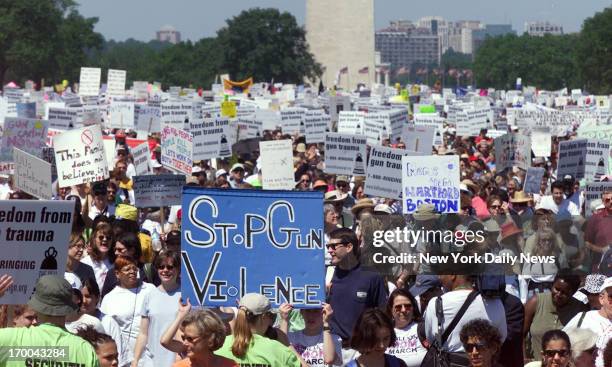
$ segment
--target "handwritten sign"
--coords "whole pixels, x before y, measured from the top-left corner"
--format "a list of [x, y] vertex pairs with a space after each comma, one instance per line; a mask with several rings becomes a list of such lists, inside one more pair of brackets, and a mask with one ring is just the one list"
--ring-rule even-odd
[[525, 170], [531, 165], [531, 147], [530, 138], [527, 136], [516, 134], [506, 134], [500, 137], [499, 137], [494, 140], [496, 163], [496, 168], [497, 172], [501, 172], [502, 170], [516, 166]]
[[161, 134], [161, 164], [173, 170], [183, 173], [190, 176], [193, 164], [192, 151], [193, 153], [193, 136], [189, 133], [183, 130], [167, 125], [163, 127]]
[[335, 133], [327, 133], [325, 141], [325, 172], [343, 175], [351, 175], [364, 176], [366, 164], [366, 138], [360, 136]]
[[415, 212], [421, 204], [428, 203], [434, 205], [438, 213], [458, 213], [460, 208], [460, 194], [459, 183], [460, 173], [458, 156], [402, 156], [402, 186], [403, 210], [404, 214], [411, 214]]
[[246, 190], [216, 190], [185, 187], [183, 192], [182, 255], [182, 280], [181, 285], [182, 297], [189, 298], [194, 305], [217, 306], [235, 306], [237, 300], [247, 293], [253, 292], [265, 295], [276, 308], [283, 303], [289, 303], [298, 308], [319, 307], [325, 296], [324, 275], [323, 216], [312, 214], [322, 212], [323, 197], [321, 192], [301, 192]]
[[262, 173], [262, 185], [264, 190], [291, 190], [295, 187], [295, 183], [293, 167], [292, 144], [292, 140], [274, 140], [272, 141], [262, 141], [259, 143], [261, 155]]
[[528, 167], [523, 188], [525, 193], [540, 194], [541, 183], [546, 169], [539, 167]]
[[135, 130], [139, 131], [152, 132], [161, 132], [161, 108], [148, 106], [136, 105], [135, 112]]
[[133, 177], [135, 201], [135, 206], [139, 208], [179, 205], [181, 204], [182, 189], [186, 181], [185, 175], [164, 174], [162, 175], [139, 175]]
[[100, 88], [101, 72], [101, 68], [94, 68], [82, 67], [81, 69], [79, 83], [79, 96], [98, 96]]
[[107, 95], [112, 96], [122, 96], [125, 94], [126, 72], [125, 70], [119, 70], [109, 69], [107, 76]]
[[36, 156], [40, 156], [46, 140], [48, 127], [48, 120], [33, 119], [10, 117], [6, 117], [3, 128], [2, 140], [2, 144], [0, 148], [0, 162], [13, 162], [13, 148], [17, 148]]
[[52, 177], [51, 164], [41, 159], [16, 148], [14, 148], [14, 154], [15, 172], [14, 181], [17, 188], [39, 199], [52, 200]]

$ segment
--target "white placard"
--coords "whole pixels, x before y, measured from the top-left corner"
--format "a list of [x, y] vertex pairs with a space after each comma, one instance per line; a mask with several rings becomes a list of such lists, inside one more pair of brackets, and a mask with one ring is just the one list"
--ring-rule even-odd
[[354, 135], [359, 135], [363, 134], [363, 130], [365, 117], [365, 113], [361, 111], [342, 111], [339, 113], [338, 128], [337, 127], [338, 133]]
[[191, 102], [161, 102], [161, 121], [162, 125], [169, 125], [179, 129], [189, 129], [188, 123], [192, 120], [192, 111], [193, 107]]
[[381, 145], [384, 139], [390, 138], [390, 132], [391, 128], [389, 118], [389, 114], [380, 112], [382, 113], [370, 113], [366, 114], [364, 121], [363, 135], [366, 135], [368, 145]]
[[232, 134], [229, 119], [220, 117], [212, 119], [208, 118], [202, 122], [190, 123], [190, 131], [193, 136], [193, 160], [203, 160], [227, 157], [232, 156], [232, 146], [234, 142], [232, 138]]
[[151, 159], [151, 155], [148, 142], [144, 142], [133, 148], [131, 150], [132, 155], [134, 160], [133, 163], [135, 168], [136, 174], [138, 176], [142, 175], [146, 175], [149, 171], [149, 163]]
[[550, 157], [551, 153], [551, 133], [547, 130], [542, 130], [538, 129], [532, 131], [531, 138], [531, 148], [533, 152], [536, 157]]
[[119, 70], [109, 69], [107, 76], [107, 90], [106, 92], [107, 96], [121, 96], [125, 95], [126, 71], [124, 70]]
[[237, 125], [239, 129], [239, 134], [237, 140], [251, 139], [252, 138], [260, 137], [263, 131], [262, 126], [262, 121], [255, 119], [255, 114], [251, 115], [238, 118]]
[[52, 177], [51, 164], [41, 159], [16, 148], [14, 148], [13, 154], [15, 166], [14, 183], [17, 188], [39, 199], [48, 200], [52, 200]]
[[161, 132], [161, 108], [157, 107], [137, 105], [136, 107], [137, 115], [135, 126], [135, 130], [139, 131], [152, 132]]
[[278, 111], [260, 109], [256, 111], [255, 118], [256, 121], [260, 121], [262, 126], [263, 130], [274, 130], [281, 125], [281, 121], [280, 114]]
[[94, 68], [82, 67], [80, 72], [79, 89], [79, 96], [98, 96], [100, 88], [101, 74], [101, 68]]
[[609, 166], [608, 160], [610, 149], [610, 143], [604, 141], [592, 139], [575, 139], [577, 140], [563, 141], [559, 143], [559, 158], [557, 170], [557, 177], [561, 178], [566, 175], [571, 175], [577, 180], [586, 179], [588, 182], [593, 181], [599, 181], [601, 177], [608, 174]]
[[366, 195], [395, 199], [401, 199], [402, 187], [402, 157], [405, 155], [415, 155], [416, 153], [407, 151], [402, 149], [397, 149], [380, 146], [372, 146], [366, 172], [366, 177], [364, 191]]
[[496, 163], [496, 171], [500, 172], [507, 168], [512, 168], [514, 165], [524, 170], [531, 165], [531, 147], [530, 138], [527, 136], [516, 134], [506, 134], [494, 140]]
[[60, 188], [67, 187], [84, 183], [93, 182], [104, 180], [109, 177], [109, 173], [101, 130], [99, 125], [95, 125], [75, 130], [68, 131], [54, 137], [53, 142], [55, 153], [59, 184]]
[[402, 140], [406, 146], [406, 150], [410, 151], [417, 152], [423, 155], [431, 155], [437, 127], [427, 126], [405, 125], [402, 132]]
[[461, 205], [460, 200], [460, 178], [459, 157], [455, 155], [451, 156], [402, 156], [402, 180], [403, 210], [404, 214], [411, 214], [415, 212], [421, 204], [426, 203], [435, 205], [437, 213], [458, 213]]
[[49, 108], [48, 113], [49, 128], [57, 130], [68, 130], [72, 129], [75, 125], [77, 117], [77, 113], [69, 108]]
[[262, 176], [262, 185], [264, 190], [292, 190], [295, 186], [293, 167], [292, 144], [292, 140], [275, 140], [271, 141], [261, 141], [259, 144], [261, 154]]
[[191, 175], [193, 163], [192, 153], [193, 151], [193, 136], [188, 132], [168, 125], [162, 127], [161, 136], [161, 164], [175, 171], [183, 173], [187, 175]]
[[325, 141], [325, 172], [342, 175], [349, 175], [364, 176], [366, 165], [366, 138], [361, 136], [335, 133], [327, 133]]
[[591, 202], [598, 199], [601, 199], [601, 194], [607, 189], [612, 191], [612, 182], [590, 182], [586, 184], [585, 193], [585, 217], [588, 219], [593, 213], [591, 209]]
[[181, 205], [182, 189], [186, 181], [185, 175], [164, 174], [162, 175], [145, 175], [133, 177], [134, 190], [135, 206], [139, 208], [168, 206], [177, 205]]
[[63, 276], [65, 267], [75, 205], [74, 201], [63, 201], [12, 200], [8, 201], [0, 201], [0, 251], [2, 255], [0, 262], [4, 264], [1, 274], [7, 274], [13, 278], [13, 284], [0, 299], [0, 304], [26, 304], [33, 293], [37, 280], [44, 275], [56, 275]]
[[280, 111], [281, 119], [282, 132], [285, 134], [294, 134], [299, 133], [303, 130], [304, 124], [304, 120], [303, 120], [306, 110], [307, 109], [296, 107], [287, 108]]
[[113, 170], [115, 165], [116, 149], [116, 140], [112, 137], [103, 140], [105, 155], [108, 166], [109, 171]]
[[311, 111], [307, 111], [304, 117], [304, 122], [306, 142], [309, 144], [312, 143], [321, 143], [325, 142], [325, 135], [331, 121], [329, 116], [322, 111], [318, 110]]
[[113, 128], [126, 129], [130, 129], [134, 128], [134, 102], [112, 101], [109, 107], [110, 122], [109, 126]]

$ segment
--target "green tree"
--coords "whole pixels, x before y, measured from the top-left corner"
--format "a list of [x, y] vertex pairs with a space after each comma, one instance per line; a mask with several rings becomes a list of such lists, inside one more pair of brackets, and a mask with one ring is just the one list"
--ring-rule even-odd
[[580, 72], [583, 79], [585, 88], [592, 93], [601, 94], [608, 94], [612, 89], [612, 49], [611, 45], [612, 35], [612, 7], [608, 7], [601, 12], [596, 13], [593, 17], [589, 18], [584, 21], [580, 35], [576, 43], [576, 55]]
[[21, 0], [17, 1], [0, 1], [0, 86], [4, 84], [6, 79], [14, 79], [20, 82], [27, 79], [39, 80], [43, 78], [57, 78], [61, 72], [72, 74], [76, 68], [75, 64], [84, 60], [84, 56], [87, 48], [96, 47], [100, 44], [102, 37], [93, 31], [93, 26], [97, 22], [97, 18], [84, 18], [79, 15], [76, 9], [76, 3], [71, 0]]
[[255, 8], [243, 12], [239, 15], [227, 21], [227, 26], [218, 31], [218, 41], [224, 57], [223, 68], [235, 79], [241, 80], [252, 76], [256, 80], [271, 80], [282, 81], [286, 83], [302, 83], [305, 78], [314, 79], [322, 75], [322, 69], [309, 51], [305, 38], [305, 30], [298, 26], [294, 16], [286, 12], [281, 13], [276, 9], [267, 9]]

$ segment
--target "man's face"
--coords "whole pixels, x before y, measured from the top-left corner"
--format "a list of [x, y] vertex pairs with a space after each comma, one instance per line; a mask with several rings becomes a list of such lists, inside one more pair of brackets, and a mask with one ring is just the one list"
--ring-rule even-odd
[[564, 192], [562, 189], [558, 188], [553, 188], [552, 192], [552, 196], [554, 201], [557, 205], [560, 205], [564, 199]]
[[127, 165], [123, 162], [119, 161], [115, 166], [115, 171], [118, 179], [124, 179], [126, 176], [127, 169]]
[[607, 192], [603, 194], [602, 199], [603, 202], [606, 209], [609, 214], [612, 214], [612, 192]]
[[352, 244], [348, 242], [344, 242], [340, 239], [330, 239], [326, 246], [328, 252], [331, 256], [331, 261], [332, 265], [336, 266], [349, 257], [353, 249]]
[[600, 298], [599, 298], [601, 306], [600, 314], [610, 320], [612, 320], [612, 287], [607, 287], [604, 291], [600, 293]]
[[242, 181], [244, 178], [245, 173], [244, 169], [240, 168], [236, 168], [236, 169], [232, 171], [232, 177], [233, 177], [235, 181]]
[[105, 193], [102, 192], [97, 194], [94, 197], [94, 202], [95, 206], [101, 209], [107, 206], [107, 195], [109, 194]]
[[348, 183], [344, 181], [339, 181], [341, 182], [337, 182], [336, 185], [339, 190], [344, 193], [348, 193], [349, 189], [350, 188]]

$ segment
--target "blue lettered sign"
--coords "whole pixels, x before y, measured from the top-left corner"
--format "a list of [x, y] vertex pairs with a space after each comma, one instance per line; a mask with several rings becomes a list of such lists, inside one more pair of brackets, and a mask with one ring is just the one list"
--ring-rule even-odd
[[268, 297], [274, 306], [288, 302], [299, 308], [316, 307], [324, 301], [324, 283], [323, 198], [320, 192], [265, 191], [257, 190], [224, 190], [184, 187], [182, 207], [182, 298], [188, 297], [193, 305], [218, 306], [236, 306], [238, 298], [247, 293], [259, 293]]

